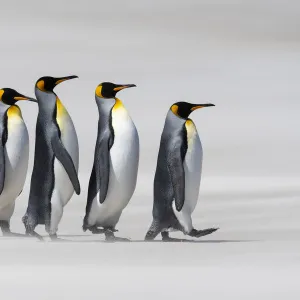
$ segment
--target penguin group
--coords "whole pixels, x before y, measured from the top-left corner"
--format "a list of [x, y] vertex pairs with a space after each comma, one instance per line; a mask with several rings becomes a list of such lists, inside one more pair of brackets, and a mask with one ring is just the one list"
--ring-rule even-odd
[[[25, 96], [10, 88], [0, 88], [0, 227], [4, 236], [32, 236], [44, 240], [34, 229], [39, 225], [43, 225], [51, 240], [58, 240], [57, 232], [59, 224], [63, 216], [64, 208], [70, 200], [74, 192], [79, 196], [81, 189], [78, 176], [79, 156], [79, 144], [74, 124], [68, 111], [54, 91], [58, 84], [79, 77], [75, 76], [57, 77], [46, 76], [38, 79], [35, 85], [35, 98]], [[128, 204], [136, 188], [139, 160], [139, 137], [137, 129], [122, 101], [116, 96], [119, 91], [137, 86], [133, 84], [118, 84], [103, 82], [95, 88], [95, 99], [99, 114], [97, 138], [95, 144], [94, 159], [89, 182], [86, 207], [82, 230], [97, 234], [104, 234], [106, 241], [130, 241], [128, 239], [115, 236], [116, 226], [124, 209]], [[192, 112], [200, 108], [213, 107], [212, 103], [196, 104], [185, 102], [178, 102], [171, 105], [167, 113], [161, 138], [154, 181], [153, 221], [145, 237], [145, 241], [152, 241], [160, 233], [163, 241], [176, 241], [168, 235], [170, 231], [180, 231], [186, 235], [197, 238], [213, 233], [217, 228], [198, 230], [193, 227], [192, 214], [198, 201], [202, 167], [202, 145], [195, 125], [189, 117]], [[25, 100], [38, 103], [38, 112], [36, 127], [34, 161], [27, 208], [22, 220], [25, 228], [25, 234], [10, 232], [10, 221], [14, 211], [16, 198], [22, 193], [27, 173], [29, 154], [29, 138], [27, 129], [17, 102]]]

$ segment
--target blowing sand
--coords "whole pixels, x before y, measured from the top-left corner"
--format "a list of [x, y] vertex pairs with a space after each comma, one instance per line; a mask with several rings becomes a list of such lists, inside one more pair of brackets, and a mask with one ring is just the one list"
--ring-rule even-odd
[[[130, 204], [125, 210], [118, 227], [118, 235], [131, 238], [132, 242], [114, 243], [106, 243], [103, 236], [84, 234], [81, 230], [82, 220], [84, 213], [86, 191], [79, 197], [75, 196], [66, 208], [59, 232], [65, 242], [50, 242], [41, 226], [37, 231], [45, 236], [46, 242], [40, 242], [31, 238], [0, 238], [1, 265], [0, 274], [1, 299], [67, 299], [103, 298], [108, 299], [180, 299], [187, 297], [194, 299], [284, 299], [300, 299], [300, 288], [298, 280], [300, 263], [299, 220], [299, 178], [217, 178], [211, 177], [203, 179], [199, 204], [194, 213], [194, 227], [201, 228], [216, 226], [220, 227], [219, 231], [209, 236], [181, 243], [166, 243], [159, 241], [143, 242], [143, 238], [151, 220], [151, 187], [140, 181], [136, 192]], [[21, 198], [12, 221], [12, 230], [24, 232], [20, 219], [25, 209], [26, 201]], [[182, 233], [172, 233], [173, 237], [182, 237]], [[81, 179], [83, 183], [89, 180], [87, 176]]]

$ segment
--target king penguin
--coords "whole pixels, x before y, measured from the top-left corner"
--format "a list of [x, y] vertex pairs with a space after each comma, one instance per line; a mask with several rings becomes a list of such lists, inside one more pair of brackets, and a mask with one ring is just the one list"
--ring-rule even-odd
[[218, 229], [213, 228], [202, 230], [197, 230], [193, 228], [191, 215], [195, 208], [198, 200], [199, 189], [202, 169], [202, 147], [196, 127], [192, 120], [188, 118], [191, 112], [199, 108], [215, 106], [212, 104], [193, 104], [185, 102], [178, 102], [171, 106], [166, 117], [165, 123], [161, 138], [156, 171], [154, 181], [154, 188], [153, 221], [151, 226], [146, 235], [145, 240], [153, 240], [160, 232], [164, 241], [181, 241], [169, 237], [169, 231], [173, 230], [177, 230], [192, 237], [200, 237], [212, 233]]
[[0, 226], [4, 236], [21, 236], [18, 234], [10, 232], [10, 220], [14, 211], [15, 203], [16, 198], [21, 194], [25, 181], [28, 167], [29, 149], [29, 138], [27, 128], [23, 120], [20, 108], [15, 104], [20, 100], [27, 100], [37, 102], [35, 99], [25, 96], [10, 88], [0, 89], [0, 172]]
[[26, 234], [32, 236], [42, 239], [42, 237], [34, 231], [37, 224], [43, 224], [51, 239], [57, 239], [57, 235], [58, 225], [62, 217], [64, 207], [68, 202], [72, 196], [75, 190], [76, 194], [80, 194], [80, 186], [78, 178], [79, 149], [77, 135], [71, 117], [62, 103], [53, 90], [59, 83], [78, 77], [76, 76], [68, 76], [59, 78], [47, 77], [40, 78], [36, 83], [35, 88], [35, 92], [39, 108], [36, 127], [35, 153], [28, 205], [26, 213], [22, 220], [26, 230]]
[[105, 82], [97, 86], [95, 93], [95, 97], [99, 113], [98, 130], [98, 134], [95, 148], [94, 161], [89, 183], [86, 211], [83, 227], [84, 231], [89, 230], [95, 234], [104, 233], [107, 241], [116, 241], [129, 240], [123, 238], [115, 237], [114, 232], [116, 232], [115, 226], [118, 222], [122, 212], [129, 202], [135, 189], [137, 177], [139, 158], [139, 137], [135, 126], [131, 118], [122, 103], [116, 96], [117, 92], [126, 88], [135, 87], [135, 85], [131, 84], [122, 85]]

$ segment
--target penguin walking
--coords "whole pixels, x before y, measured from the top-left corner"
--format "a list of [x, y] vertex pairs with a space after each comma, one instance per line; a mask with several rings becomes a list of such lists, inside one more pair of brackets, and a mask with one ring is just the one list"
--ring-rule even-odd
[[179, 102], [172, 105], [168, 112], [161, 138], [160, 146], [154, 182], [154, 188], [153, 221], [149, 230], [146, 235], [145, 240], [153, 240], [160, 232], [164, 241], [182, 241], [169, 237], [169, 231], [173, 230], [177, 230], [192, 237], [199, 237], [210, 234], [218, 229], [213, 228], [202, 230], [197, 230], [193, 228], [191, 215], [197, 205], [202, 167], [202, 146], [195, 125], [192, 120], [188, 118], [191, 112], [200, 108], [214, 106], [213, 104], [192, 104], [185, 102]]
[[29, 138], [27, 128], [24, 122], [20, 108], [15, 104], [21, 100], [25, 100], [37, 102], [37, 100], [23, 95], [12, 89], [8, 88], [4, 88], [0, 90], [0, 174], [0, 227], [4, 236], [21, 236], [21, 234], [13, 233], [10, 230], [10, 220], [14, 211], [15, 203], [16, 198], [21, 194], [25, 181], [28, 167], [29, 149]]
[[116, 241], [129, 240], [123, 238], [115, 237], [114, 232], [116, 232], [115, 226], [118, 222], [122, 212], [129, 202], [135, 189], [137, 177], [139, 158], [139, 137], [135, 126], [131, 118], [122, 103], [116, 96], [117, 92], [126, 88], [135, 87], [135, 85], [131, 84], [122, 85], [105, 82], [97, 86], [95, 93], [95, 97], [99, 113], [98, 130], [98, 134], [95, 148], [94, 161], [89, 183], [86, 211], [83, 224], [83, 231], [89, 230], [95, 234], [104, 233], [107, 241]]
[[37, 224], [43, 224], [51, 239], [57, 239], [57, 235], [58, 225], [62, 217], [64, 207], [69, 201], [75, 190], [76, 194], [80, 194], [80, 185], [77, 174], [78, 170], [79, 155], [79, 151], [77, 135], [71, 117], [62, 103], [53, 90], [59, 83], [78, 77], [76, 76], [69, 76], [60, 78], [46, 77], [40, 78], [36, 83], [35, 88], [35, 92], [39, 108], [36, 127], [36, 138], [34, 164], [31, 181], [29, 200], [27, 210], [22, 220], [26, 230], [26, 234], [32, 236], [42, 239], [42, 237], [34, 231]]

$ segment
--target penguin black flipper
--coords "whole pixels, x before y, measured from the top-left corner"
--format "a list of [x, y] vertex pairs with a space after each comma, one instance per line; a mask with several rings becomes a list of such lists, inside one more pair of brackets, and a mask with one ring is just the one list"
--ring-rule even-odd
[[72, 159], [68, 152], [65, 148], [60, 139], [58, 136], [53, 136], [51, 140], [53, 151], [57, 159], [61, 162], [69, 177], [76, 193], [78, 196], [80, 193], [80, 185], [77, 173]]
[[8, 119], [7, 112], [6, 112], [3, 117], [0, 128], [0, 135], [1, 139], [0, 144], [0, 196], [2, 193], [4, 188], [5, 176], [5, 151], [4, 147], [7, 141], [8, 136], [7, 127], [7, 117]]
[[100, 198], [99, 200], [101, 204], [104, 202], [107, 195], [109, 180], [109, 173], [110, 169], [109, 160], [110, 162], [109, 153], [109, 141], [106, 137], [106, 139], [101, 139], [101, 141], [97, 142], [95, 150], [95, 154], [94, 163], [89, 183], [87, 200], [85, 222], [84, 220], [85, 225], [87, 223], [86, 219], [91, 209], [92, 204], [94, 199], [97, 195], [100, 190], [99, 196]]
[[109, 151], [112, 145], [110, 145], [111, 143], [110, 133], [104, 136], [100, 140], [96, 145], [95, 154], [95, 159], [94, 164], [95, 168], [96, 190], [96, 194], [100, 191], [99, 200], [101, 204], [105, 201], [107, 194], [109, 184], [110, 164], [110, 156]]
[[0, 143], [0, 195], [1, 195], [4, 188], [5, 176], [5, 152], [4, 150], [3, 139]]
[[170, 144], [170, 148], [168, 152], [167, 161], [167, 165], [171, 180], [174, 194], [175, 204], [177, 211], [181, 211], [184, 204], [185, 198], [185, 175], [183, 163], [184, 159], [187, 149], [186, 145], [181, 137], [173, 139], [175, 140]]

